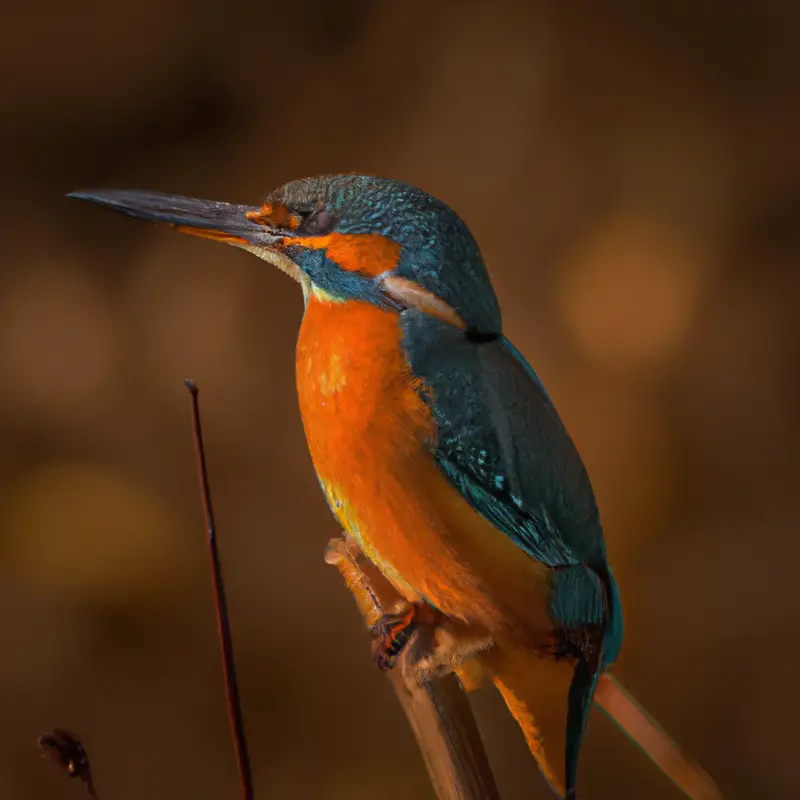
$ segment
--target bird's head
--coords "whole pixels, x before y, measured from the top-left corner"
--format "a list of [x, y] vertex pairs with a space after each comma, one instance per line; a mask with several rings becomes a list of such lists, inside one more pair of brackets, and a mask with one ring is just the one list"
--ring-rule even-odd
[[465, 224], [451, 208], [421, 190], [387, 179], [356, 175], [339, 175], [295, 180], [273, 191], [260, 208], [142, 191], [114, 190], [92, 190], [72, 192], [69, 197], [91, 201], [139, 219], [168, 225], [183, 232], [236, 245], [279, 267], [302, 285], [306, 295], [312, 293], [336, 300], [361, 300], [396, 309], [415, 308], [478, 335], [499, 335], [501, 325], [499, 307], [477, 245]]

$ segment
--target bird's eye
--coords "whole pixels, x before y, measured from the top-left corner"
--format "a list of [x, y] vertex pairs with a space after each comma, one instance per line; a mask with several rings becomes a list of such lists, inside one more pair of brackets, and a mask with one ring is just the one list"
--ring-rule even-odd
[[325, 209], [314, 211], [303, 217], [298, 229], [299, 232], [311, 235], [317, 235], [327, 233], [332, 229], [334, 222], [334, 218], [332, 214]]

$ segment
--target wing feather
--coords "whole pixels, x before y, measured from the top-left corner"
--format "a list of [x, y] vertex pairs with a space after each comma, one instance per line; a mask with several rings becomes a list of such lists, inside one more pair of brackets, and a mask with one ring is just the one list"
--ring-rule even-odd
[[414, 373], [424, 381], [438, 429], [438, 440], [430, 446], [442, 473], [481, 514], [533, 558], [552, 567], [582, 564], [605, 571], [606, 563], [602, 530], [592, 489], [581, 458], [536, 374], [506, 338], [480, 343], [469, 341], [462, 331], [416, 311], [404, 311], [404, 344]]

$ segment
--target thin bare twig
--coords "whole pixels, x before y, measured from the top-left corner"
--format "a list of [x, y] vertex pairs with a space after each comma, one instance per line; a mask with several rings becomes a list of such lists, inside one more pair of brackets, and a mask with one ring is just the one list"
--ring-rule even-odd
[[[454, 673], [431, 682], [419, 680], [408, 660], [415, 657], [412, 641], [402, 654], [398, 664], [388, 675], [415, 735], [438, 800], [499, 800], [499, 795], [478, 728], [463, 686]], [[394, 591], [379, 571], [353, 551], [352, 546], [343, 539], [331, 541], [325, 560], [339, 569], [368, 626], [372, 628], [395, 595]]]
[[193, 428], [204, 515], [208, 532], [208, 542], [220, 644], [222, 653], [224, 678], [229, 720], [239, 772], [242, 800], [254, 800], [253, 780], [244, 729], [225, 589], [218, 549], [199, 409], [199, 389], [193, 381], [187, 379], [185, 383], [191, 395]]

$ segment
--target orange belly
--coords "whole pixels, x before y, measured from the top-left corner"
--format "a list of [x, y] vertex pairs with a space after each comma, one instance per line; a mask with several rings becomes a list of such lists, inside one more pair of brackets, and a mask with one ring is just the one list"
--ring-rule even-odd
[[297, 346], [297, 378], [301, 412], [314, 465], [333, 512], [368, 557], [409, 601], [427, 601], [454, 619], [495, 632], [511, 626], [517, 636], [525, 629], [532, 641], [541, 641], [552, 628], [548, 612], [550, 570], [532, 559], [471, 508], [440, 472], [429, 450], [437, 435], [434, 421], [420, 393], [426, 390], [411, 372], [402, 347], [398, 315], [367, 303], [330, 301], [310, 295]]

